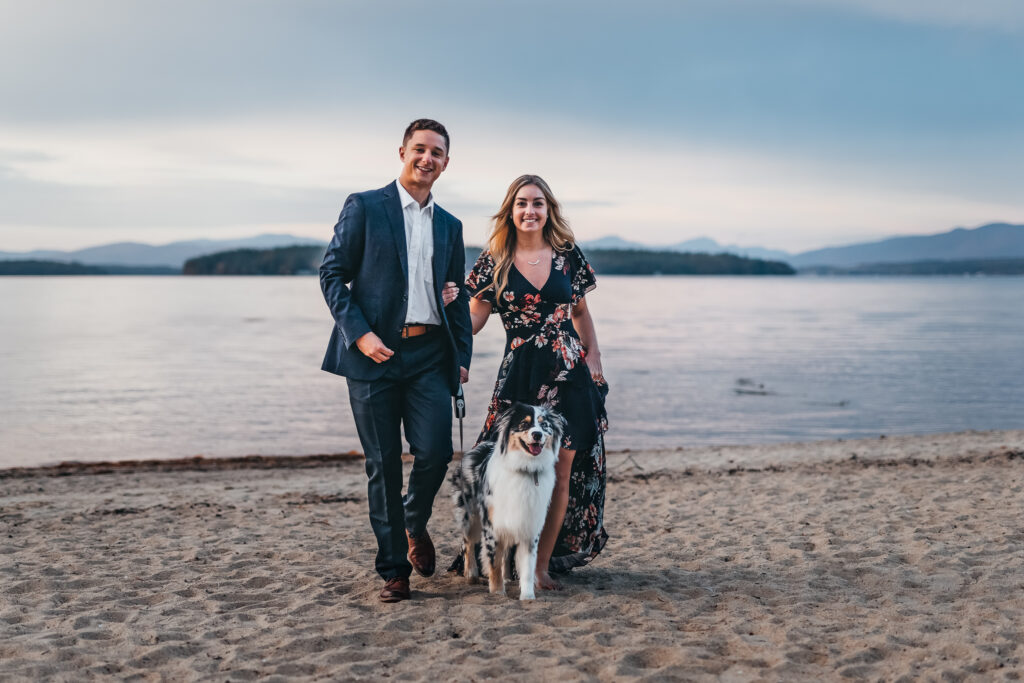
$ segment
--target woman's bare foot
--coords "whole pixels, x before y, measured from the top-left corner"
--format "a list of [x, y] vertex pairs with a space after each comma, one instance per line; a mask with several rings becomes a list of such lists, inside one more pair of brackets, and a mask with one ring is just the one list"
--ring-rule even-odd
[[563, 585], [556, 581], [546, 572], [538, 571], [536, 574], [536, 579], [535, 583], [538, 588], [542, 590], [563, 590]]

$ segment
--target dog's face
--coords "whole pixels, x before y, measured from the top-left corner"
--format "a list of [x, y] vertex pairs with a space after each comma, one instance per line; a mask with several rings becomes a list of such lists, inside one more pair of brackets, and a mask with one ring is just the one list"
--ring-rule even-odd
[[535, 457], [547, 449], [557, 453], [565, 426], [564, 418], [548, 408], [520, 403], [515, 403], [502, 417], [501, 439], [504, 451], [515, 450], [521, 451]]

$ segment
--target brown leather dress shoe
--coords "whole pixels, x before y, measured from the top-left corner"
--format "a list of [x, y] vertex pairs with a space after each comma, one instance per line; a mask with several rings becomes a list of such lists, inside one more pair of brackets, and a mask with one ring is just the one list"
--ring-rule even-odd
[[408, 578], [397, 577], [388, 580], [379, 595], [380, 602], [391, 603], [410, 599], [410, 590]]
[[414, 570], [420, 575], [424, 577], [429, 577], [433, 575], [435, 571], [435, 550], [428, 532], [424, 531], [422, 534], [415, 537], [411, 536], [408, 531], [406, 531], [409, 548], [408, 556]]

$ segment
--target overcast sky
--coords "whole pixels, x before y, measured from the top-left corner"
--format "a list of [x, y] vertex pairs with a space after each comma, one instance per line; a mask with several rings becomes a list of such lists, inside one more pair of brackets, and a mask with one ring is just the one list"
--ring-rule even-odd
[[147, 0], [0, 0], [0, 250], [69, 249], [122, 240], [154, 243], [284, 232], [327, 239], [347, 193], [382, 186], [396, 177], [402, 130], [414, 117], [437, 117], [452, 133], [451, 165], [435, 186], [436, 200], [464, 221], [468, 242], [480, 244], [509, 182], [523, 172], [544, 175], [564, 204], [580, 240], [615, 234], [656, 245], [707, 235], [725, 244], [758, 245], [795, 251], [901, 234], [931, 233], [997, 221], [1024, 222], [1024, 3], [1014, 0], [899, 0], [520, 1]]

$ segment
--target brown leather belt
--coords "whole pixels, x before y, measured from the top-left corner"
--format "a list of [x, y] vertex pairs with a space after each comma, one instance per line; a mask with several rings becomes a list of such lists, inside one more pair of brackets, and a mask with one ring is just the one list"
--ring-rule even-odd
[[432, 331], [438, 327], [437, 325], [418, 324], [414, 325], [404, 325], [401, 329], [401, 336], [403, 339], [408, 338], [417, 337]]

